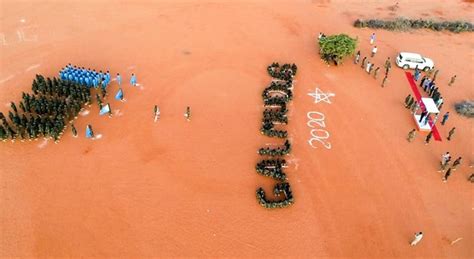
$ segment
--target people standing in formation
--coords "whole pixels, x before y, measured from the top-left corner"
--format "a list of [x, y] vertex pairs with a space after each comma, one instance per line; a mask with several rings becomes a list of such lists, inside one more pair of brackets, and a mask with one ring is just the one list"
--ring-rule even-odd
[[[8, 113], [9, 121], [0, 111], [0, 119], [2, 122], [0, 126], [0, 140], [12, 140], [19, 139], [23, 141], [26, 139], [32, 140], [36, 140], [40, 137], [51, 138], [57, 143], [60, 139], [68, 122], [72, 122], [77, 116], [83, 105], [91, 103], [90, 89], [82, 78], [83, 84], [80, 84], [81, 80], [76, 81], [63, 80], [59, 78], [45, 78], [41, 75], [36, 75], [32, 85], [32, 94], [22, 92], [22, 99], [18, 105], [20, 111], [12, 101], [11, 109]], [[73, 73], [69, 74], [61, 73], [62, 78], [73, 76]], [[74, 75], [75, 78], [79, 75]]]
[[415, 246], [416, 245], [421, 241], [423, 237], [423, 233], [422, 232], [418, 232], [417, 234], [416, 232], [414, 238], [410, 244], [411, 246]]
[[446, 112], [443, 116], [441, 123], [441, 125], [445, 125], [445, 124], [449, 117], [449, 112], [450, 111]]
[[370, 36], [370, 43], [371, 45], [374, 44], [376, 38], [375, 33], [371, 33], [373, 34]]
[[361, 55], [360, 51], [360, 49], [356, 54], [354, 61], [354, 64], [358, 64], [360, 59], [360, 53]]
[[452, 83], [453, 85], [455, 81], [457, 76], [455, 74], [452, 78], [451, 76], [450, 83], [449, 81], [448, 86], [452, 86]]
[[377, 51], [378, 51], [377, 46], [374, 46], [372, 49], [371, 53], [371, 57], [374, 57], [376, 55]]
[[190, 108], [188, 105], [186, 108], [186, 111], [184, 115], [187, 121], [190, 121], [191, 113]]
[[96, 73], [95, 69], [91, 70], [90, 68], [87, 69], [83, 67], [78, 67], [74, 65], [69, 64], [59, 72], [59, 76], [61, 80], [68, 80], [80, 85], [89, 87], [89, 88], [93, 87], [96, 88], [100, 85], [105, 88], [109, 84], [110, 80], [110, 75], [109, 71], [103, 74], [102, 70]]
[[416, 135], [416, 129], [412, 129], [408, 134], [408, 137], [407, 138], [408, 142], [412, 142]]
[[154, 105], [154, 122], [157, 122], [159, 120], [160, 116], [160, 110], [158, 106], [156, 105]]
[[448, 133], [447, 141], [448, 140], [449, 142], [454, 134], [456, 128], [454, 126]]
[[276, 148], [265, 147], [258, 150], [258, 154], [262, 156], [270, 156], [271, 158], [264, 159], [256, 165], [256, 170], [258, 174], [269, 177], [277, 181], [273, 189], [273, 193], [277, 198], [283, 194], [285, 199], [279, 199], [275, 201], [268, 199], [263, 188], [258, 188], [256, 192], [257, 200], [262, 207], [269, 208], [281, 208], [290, 206], [294, 201], [290, 185], [282, 167], [286, 164], [284, 160], [275, 157], [287, 155], [291, 152], [291, 145], [288, 139], [288, 131], [276, 128], [274, 124], [288, 124], [287, 111], [287, 103], [291, 101], [293, 97], [292, 89], [293, 87], [293, 79], [297, 71], [296, 64], [285, 64], [281, 66], [275, 62], [266, 68], [272, 79], [270, 85], [263, 90], [262, 95], [265, 108], [263, 113], [262, 124], [259, 132], [268, 137], [286, 139], [283, 145]]

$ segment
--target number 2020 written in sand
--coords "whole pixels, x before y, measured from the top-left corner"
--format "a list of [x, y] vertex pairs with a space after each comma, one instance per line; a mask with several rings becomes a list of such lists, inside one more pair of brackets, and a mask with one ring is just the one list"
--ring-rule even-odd
[[[320, 129], [326, 127], [325, 122], [325, 115], [322, 113], [314, 111], [311, 111], [307, 113], [308, 120], [307, 125], [308, 127], [312, 128], [310, 132], [312, 137], [308, 140], [309, 145], [314, 148], [317, 148], [314, 143], [314, 141], [320, 142], [325, 148], [330, 149], [331, 149], [331, 143], [327, 141], [330, 135], [329, 132], [324, 129]], [[319, 116], [315, 119], [314, 117], [315, 115]], [[316, 128], [319, 126], [321, 128]]]

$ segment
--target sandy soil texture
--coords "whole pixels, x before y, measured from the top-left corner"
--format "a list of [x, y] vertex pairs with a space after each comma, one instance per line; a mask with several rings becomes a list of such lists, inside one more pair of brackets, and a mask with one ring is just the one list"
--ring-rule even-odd
[[[466, 179], [474, 170], [467, 165], [474, 161], [473, 144], [474, 122], [455, 114], [453, 104], [459, 100], [473, 99], [473, 34], [424, 31], [398, 32], [376, 31], [378, 52], [372, 60], [380, 67], [388, 56], [394, 58], [399, 51], [419, 52], [433, 59], [440, 72], [437, 80], [445, 100], [442, 112], [452, 111], [446, 126], [438, 126], [443, 140], [424, 145], [424, 134], [419, 134], [413, 143], [406, 142], [406, 135], [415, 125], [409, 111], [403, 107], [404, 99], [411, 91], [403, 70], [393, 66], [386, 88], [380, 88], [382, 76], [375, 80], [348, 59], [341, 67], [328, 67], [317, 55], [316, 38], [319, 31], [328, 34], [345, 33], [358, 38], [363, 57], [369, 55], [371, 30], [351, 27], [356, 18], [391, 18], [399, 16], [446, 20], [463, 19], [473, 22], [474, 4], [467, 1], [399, 1], [399, 10], [388, 9], [395, 1], [120, 1], [116, 3], [109, 1], [30, 1], [0, 0], [0, 111], [6, 113], [10, 101], [20, 101], [22, 91], [30, 90], [34, 74], [56, 76], [60, 68], [68, 63], [121, 73], [127, 83], [130, 73], [137, 73], [138, 87], [124, 86], [125, 102], [109, 100], [114, 111], [113, 118], [99, 117], [96, 104], [75, 122], [80, 138], [73, 138], [69, 128], [59, 144], [48, 141], [0, 143], [0, 257], [163, 257], [186, 256], [292, 257], [401, 258], [473, 258], [473, 186]], [[273, 182], [255, 172], [258, 148], [278, 141], [261, 136], [259, 130], [262, 111], [261, 91], [271, 82], [265, 67], [274, 61], [296, 63], [298, 70], [288, 127], [293, 147], [287, 171], [296, 202], [291, 208], [270, 211], [256, 203], [255, 190], [261, 185], [269, 192]], [[307, 113], [312, 111], [324, 114], [331, 150], [315, 141], [314, 148], [307, 143], [311, 136]], [[447, 151], [464, 158], [464, 163], [445, 184], [437, 171], [441, 154]], [[335, 94], [330, 103], [318, 102], [309, 94], [317, 90]], [[103, 138], [94, 141], [84, 138], [87, 123]], [[417, 230], [426, 234], [418, 246], [410, 248], [409, 243]], [[154, 124], [152, 111], [155, 104], [161, 108], [161, 120]], [[186, 106], [192, 106], [192, 120], [188, 123], [183, 116]], [[454, 126], [458, 129], [452, 141], [446, 141], [447, 132]], [[453, 74], [459, 76], [452, 87], [446, 85]], [[116, 92], [117, 86], [113, 81], [111, 87]]]

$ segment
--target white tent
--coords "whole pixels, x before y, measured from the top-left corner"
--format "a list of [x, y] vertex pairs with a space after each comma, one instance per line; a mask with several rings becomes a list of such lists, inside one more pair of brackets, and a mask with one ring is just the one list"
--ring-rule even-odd
[[[418, 129], [421, 131], [431, 131], [431, 129], [435, 124], [438, 118], [439, 111], [435, 103], [432, 98], [428, 98], [422, 97], [419, 103], [421, 108], [414, 111], [414, 118], [417, 124]], [[421, 118], [421, 114], [424, 111], [428, 112], [427, 113], [423, 118]], [[434, 118], [431, 118], [430, 115], [434, 115]], [[417, 113], [420, 109], [420, 114]]]

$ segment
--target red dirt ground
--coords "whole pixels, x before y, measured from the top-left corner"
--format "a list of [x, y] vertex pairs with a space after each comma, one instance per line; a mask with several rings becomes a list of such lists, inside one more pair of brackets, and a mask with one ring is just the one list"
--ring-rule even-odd
[[[318, 57], [314, 39], [320, 31], [331, 34], [344, 32], [359, 38], [363, 56], [370, 52], [368, 39], [373, 30], [352, 28], [351, 24], [355, 18], [393, 17], [388, 8], [393, 1], [263, 1], [224, 3], [220, 1], [177, 1], [120, 3], [90, 2], [29, 4], [11, 0], [0, 0], [0, 70], [0, 110], [6, 113], [8, 101], [19, 101], [22, 92], [29, 89], [35, 73], [55, 76], [60, 68], [68, 63], [125, 74], [136, 73], [141, 87], [124, 87], [126, 103], [111, 100], [112, 108], [120, 114], [111, 118], [99, 117], [95, 104], [88, 116], [80, 116], [76, 123], [81, 138], [72, 138], [69, 128], [58, 146], [50, 142], [0, 143], [0, 257], [108, 257], [189, 256], [210, 257], [225, 256], [258, 257], [292, 256], [305, 257], [399, 258], [426, 257], [473, 258], [473, 214], [472, 186], [465, 178], [474, 171], [466, 165], [473, 160], [473, 121], [456, 115], [452, 104], [463, 99], [473, 99], [473, 34], [424, 31], [400, 32], [376, 31], [379, 50], [374, 62], [381, 66], [388, 55], [393, 59], [398, 51], [414, 51], [433, 58], [440, 71], [438, 82], [445, 101], [443, 112], [452, 111], [447, 126], [439, 126], [443, 141], [423, 145], [423, 133], [411, 144], [404, 139], [415, 124], [402, 102], [410, 90], [402, 69], [393, 67], [386, 89], [349, 60], [339, 68], [327, 67]], [[257, 149], [276, 140], [262, 137], [258, 130], [262, 112], [261, 92], [270, 81], [265, 67], [273, 61], [296, 63], [299, 67], [288, 129], [294, 147], [287, 172], [297, 202], [289, 209], [265, 210], [256, 202], [255, 191], [258, 185], [270, 190], [272, 181], [255, 173], [254, 166], [258, 160]], [[440, 1], [428, 4], [424, 1], [401, 1], [396, 15], [415, 17], [428, 13], [434, 17], [442, 9], [443, 19], [472, 19], [473, 5], [462, 1]], [[310, 110], [324, 113], [332, 149], [312, 148], [307, 143], [310, 136], [306, 115]], [[441, 154], [447, 151], [464, 158], [464, 163], [445, 184], [437, 171]], [[316, 88], [336, 94], [331, 104], [314, 102], [307, 94]], [[92, 141], [84, 138], [85, 124], [91, 124], [102, 139]], [[409, 242], [416, 231], [422, 231], [426, 234], [418, 246], [410, 247]], [[161, 106], [162, 118], [157, 124], [152, 121], [153, 104]], [[452, 125], [458, 128], [451, 143], [444, 139]], [[192, 107], [192, 122], [186, 122], [183, 114], [187, 105]], [[453, 73], [459, 76], [451, 88], [446, 84]]]

